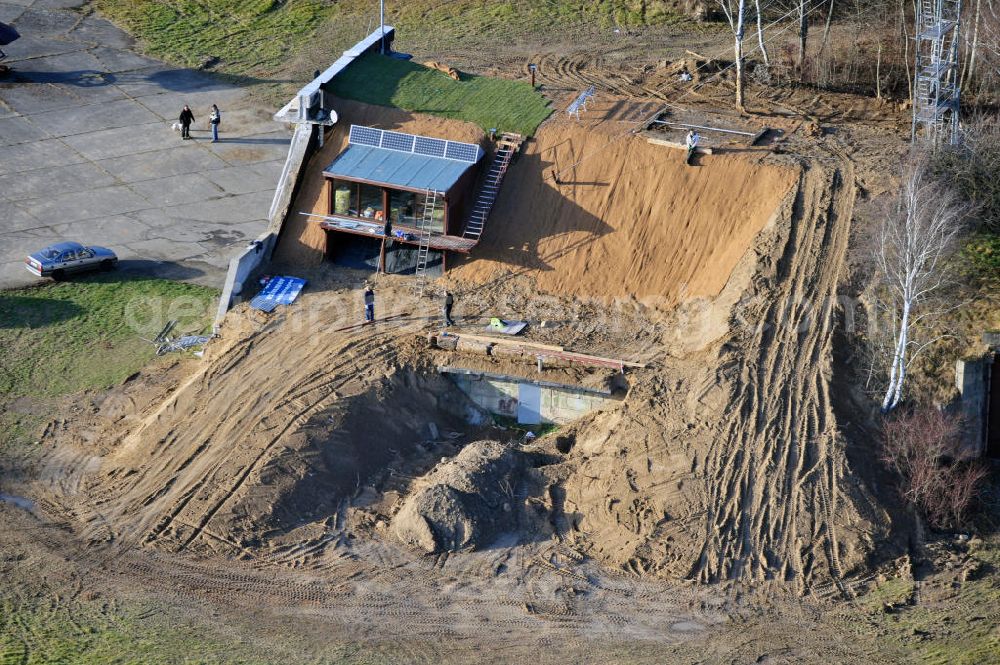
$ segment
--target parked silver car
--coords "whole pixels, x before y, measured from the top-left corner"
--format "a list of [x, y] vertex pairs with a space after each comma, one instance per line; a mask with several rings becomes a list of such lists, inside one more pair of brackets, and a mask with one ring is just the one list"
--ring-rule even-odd
[[86, 247], [76, 242], [63, 242], [48, 247], [27, 257], [26, 262], [26, 269], [33, 274], [40, 277], [46, 277], [50, 276], [57, 280], [61, 279], [69, 273], [98, 269], [105, 270], [111, 270], [118, 264], [118, 258], [112, 250], [103, 247], [95, 246]]

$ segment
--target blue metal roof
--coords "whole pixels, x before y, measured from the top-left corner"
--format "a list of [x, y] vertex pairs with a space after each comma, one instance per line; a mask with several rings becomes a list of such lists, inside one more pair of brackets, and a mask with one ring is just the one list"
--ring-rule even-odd
[[474, 164], [467, 162], [362, 145], [351, 145], [323, 172], [328, 176], [373, 182], [392, 187], [448, 192], [457, 181]]

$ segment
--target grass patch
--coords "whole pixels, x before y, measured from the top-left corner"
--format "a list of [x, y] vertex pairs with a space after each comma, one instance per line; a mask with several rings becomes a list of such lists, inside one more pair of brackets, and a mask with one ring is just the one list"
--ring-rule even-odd
[[487, 131], [494, 127], [500, 132], [511, 131], [529, 136], [551, 112], [547, 100], [527, 83], [463, 74], [461, 81], [456, 81], [443, 73], [415, 63], [379, 55], [366, 55], [358, 60], [333, 81], [333, 93], [340, 97], [383, 106], [392, 106], [411, 111], [471, 122]]
[[[178, 65], [197, 66], [211, 58], [220, 59], [212, 71], [243, 76], [270, 77], [281, 73], [301, 85], [312, 71], [326, 66], [378, 25], [378, 5], [368, 0], [240, 0], [94, 0], [99, 11], [141, 41], [145, 52]], [[422, 54], [471, 50], [493, 52], [501, 45], [533, 43], [583, 27], [588, 33], [606, 33], [616, 27], [660, 26], [680, 22], [696, 24], [677, 12], [675, 3], [664, 0], [495, 0], [452, 0], [410, 0], [389, 5], [385, 21], [397, 28], [397, 49]], [[461, 62], [449, 63], [461, 68]]]
[[961, 258], [965, 260], [975, 276], [981, 279], [995, 282], [1000, 279], [1000, 235], [988, 232], [984, 232], [976, 235], [970, 239], [962, 249]]
[[[1000, 637], [995, 620], [996, 609], [1000, 604], [1000, 585], [995, 574], [1000, 566], [1000, 542], [994, 534], [969, 552], [981, 569], [974, 577], [954, 587], [945, 571], [937, 574], [925, 586], [920, 603], [912, 606], [906, 604], [912, 592], [913, 584], [910, 580], [893, 579], [887, 581], [878, 588], [858, 599], [858, 607], [871, 618], [872, 624], [865, 632], [877, 632], [887, 648], [911, 655], [914, 662], [942, 665], [970, 665], [996, 662], [1000, 654]], [[891, 613], [883, 612], [884, 603], [892, 603], [897, 608]]]
[[197, 67], [207, 58], [220, 58], [226, 72], [236, 74], [256, 73], [274, 68], [313, 38], [317, 27], [336, 12], [337, 4], [321, 0], [214, 0], [210, 3], [194, 0], [96, 0], [97, 9], [124, 29], [141, 40], [147, 53], [184, 66]]
[[[154, 606], [146, 608], [123, 608], [117, 603], [110, 605], [105, 600], [77, 601], [62, 598], [57, 602], [44, 597], [25, 598], [0, 590], [0, 664], [27, 664], [59, 663], [69, 665], [92, 665], [114, 663], [125, 665], [184, 663], [220, 663], [245, 664], [270, 662], [240, 654], [250, 650], [230, 643], [217, 636], [209, 634], [209, 628], [177, 617], [167, 625], [163, 620], [162, 608]], [[140, 617], [156, 614], [155, 626]]]
[[0, 292], [0, 395], [7, 397], [64, 395], [91, 388], [105, 388], [119, 383], [151, 360], [155, 354], [155, 347], [141, 338], [153, 338], [168, 319], [178, 320], [177, 332], [194, 332], [206, 329], [217, 293], [215, 289], [157, 279], [135, 278], [123, 279], [115, 274], [100, 274], [75, 280], [38, 287]]

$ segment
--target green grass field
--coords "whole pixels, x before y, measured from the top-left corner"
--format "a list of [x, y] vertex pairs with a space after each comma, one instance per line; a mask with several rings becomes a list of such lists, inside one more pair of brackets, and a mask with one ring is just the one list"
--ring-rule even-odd
[[[217, 71], [240, 75], [269, 76], [286, 70], [301, 53], [323, 53], [323, 58], [339, 56], [340, 52], [370, 32], [378, 22], [378, 3], [367, 0], [250, 0], [95, 0], [96, 9], [142, 41], [145, 52], [175, 63], [194, 67], [210, 56], [221, 60]], [[673, 4], [662, 0], [461, 0], [446, 2], [431, 0], [387, 1], [387, 22], [397, 27], [405, 48], [434, 48], [487, 35], [553, 32], [566, 25], [588, 24], [600, 28], [615, 26], [656, 25], [678, 21]], [[328, 61], [308, 63], [309, 70], [327, 65]]]
[[114, 272], [31, 288], [0, 292], [0, 381], [0, 397], [38, 396], [49, 397], [68, 394], [86, 389], [107, 387], [118, 383], [148, 363], [155, 356], [155, 347], [141, 337], [153, 338], [167, 319], [177, 319], [177, 332], [200, 332], [208, 326], [218, 292], [209, 288], [157, 279], [122, 277]]
[[392, 106], [412, 111], [472, 122], [487, 131], [493, 127], [501, 131], [513, 131], [526, 136], [533, 134], [538, 125], [552, 112], [547, 100], [527, 83], [463, 74], [460, 81], [456, 81], [442, 72], [411, 62], [379, 55], [365, 55], [334, 80], [333, 93], [341, 97], [383, 106]]
[[122, 606], [100, 598], [93, 601], [75, 600], [63, 597], [60, 602], [52, 602], [58, 595], [22, 598], [8, 589], [0, 590], [0, 665], [38, 665], [59, 663], [65, 665], [145, 665], [183, 663], [247, 665], [272, 661], [240, 655], [246, 650], [212, 634], [203, 620], [187, 622], [177, 615], [168, 622], [161, 607]]
[[190, 0], [96, 0], [97, 9], [140, 40], [149, 54], [186, 66], [198, 66], [205, 57], [219, 58], [224, 64], [223, 71], [234, 74], [249, 74], [271, 69], [313, 36], [316, 30], [335, 10], [337, 4], [318, 0], [292, 0], [288, 2], [277, 2], [273, 0], [218, 0], [212, 3]]

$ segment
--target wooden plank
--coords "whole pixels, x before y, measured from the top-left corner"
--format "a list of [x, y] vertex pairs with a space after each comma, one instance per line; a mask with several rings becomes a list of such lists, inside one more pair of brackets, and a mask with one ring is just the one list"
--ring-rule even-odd
[[[464, 337], [477, 341], [520, 347], [528, 350], [532, 349], [551, 352], [552, 357], [560, 357], [568, 360], [591, 361], [637, 368], [645, 368], [646, 364], [574, 352], [565, 350], [564, 347], [537, 343], [524, 340], [513, 340], [463, 333], [446, 333], [459, 337]], [[448, 331], [442, 331], [443, 335]], [[541, 352], [543, 356], [548, 355]]]
[[512, 346], [529, 347], [551, 351], [564, 352], [564, 348], [560, 346], [548, 345], [521, 340], [496, 338], [491, 336], [487, 336], [464, 333], [453, 333], [446, 331], [441, 332], [461, 337], [465, 337], [473, 340], [490, 343], [494, 343]]
[[566, 351], [561, 357], [569, 359], [577, 358], [596, 362], [607, 363], [629, 367], [638, 368], [646, 368], [647, 364], [630, 361], [626, 361], [618, 359]]

